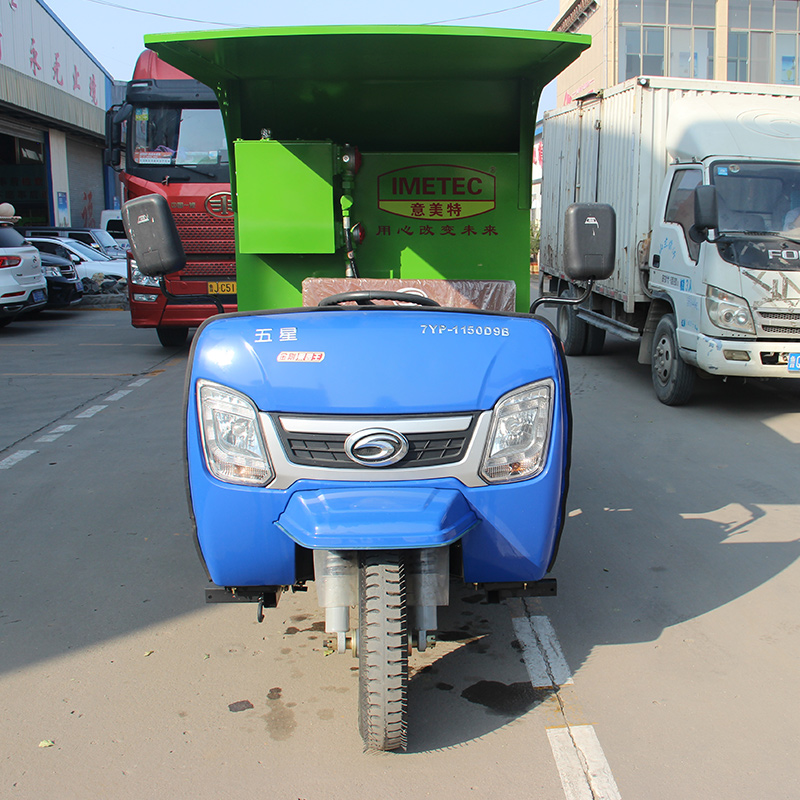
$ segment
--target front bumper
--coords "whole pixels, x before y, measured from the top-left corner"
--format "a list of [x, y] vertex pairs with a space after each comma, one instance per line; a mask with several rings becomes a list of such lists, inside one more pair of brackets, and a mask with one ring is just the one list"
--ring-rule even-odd
[[[789, 364], [798, 361], [790, 356], [800, 354], [800, 340], [757, 340], [733, 339], [725, 340], [713, 338], [700, 334], [696, 341], [696, 366], [711, 374], [759, 378], [800, 378], [800, 369], [790, 369]], [[682, 350], [682, 354], [687, 362], [692, 363], [691, 354]]]
[[461, 493], [455, 490], [429, 489], [420, 486], [402, 487], [383, 487], [376, 485], [368, 491], [343, 488], [295, 492], [275, 524], [301, 546], [312, 549], [408, 549], [446, 546], [456, 541], [478, 524], [478, 520]]
[[[132, 326], [136, 328], [174, 327], [198, 327], [207, 319], [219, 313], [217, 307], [211, 303], [182, 303], [172, 300], [168, 301], [164, 295], [145, 288], [129, 284], [129, 300]], [[236, 303], [221, 297], [226, 314], [237, 311]], [[137, 295], [152, 298], [145, 301], [137, 299]]]
[[64, 278], [48, 278], [48, 289], [47, 308], [60, 308], [69, 307], [79, 304], [83, 298], [83, 283], [79, 280], [72, 280]]

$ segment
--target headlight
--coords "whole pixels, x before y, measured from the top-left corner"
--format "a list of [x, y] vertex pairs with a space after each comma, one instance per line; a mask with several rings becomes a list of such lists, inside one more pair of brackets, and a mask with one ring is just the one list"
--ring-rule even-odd
[[272, 480], [273, 474], [259, 424], [257, 411], [250, 399], [240, 393], [220, 385], [201, 380], [197, 386], [198, 412], [206, 465], [213, 476], [225, 482], [255, 486], [264, 486]]
[[708, 285], [706, 296], [706, 309], [711, 322], [719, 328], [744, 333], [756, 333], [751, 312], [747, 303], [744, 299]]
[[481, 477], [489, 483], [511, 482], [531, 478], [538, 474], [544, 468], [551, 432], [554, 385], [552, 380], [548, 379], [521, 388], [502, 397], [494, 407], [490, 431], [480, 471]]
[[59, 268], [54, 266], [44, 266], [44, 273], [46, 277], [50, 277], [54, 278], [61, 277], [62, 274]]
[[142, 286], [146, 286], [159, 287], [159, 279], [154, 277], [146, 276], [139, 270], [135, 261], [131, 260], [130, 264], [131, 272], [131, 283]]

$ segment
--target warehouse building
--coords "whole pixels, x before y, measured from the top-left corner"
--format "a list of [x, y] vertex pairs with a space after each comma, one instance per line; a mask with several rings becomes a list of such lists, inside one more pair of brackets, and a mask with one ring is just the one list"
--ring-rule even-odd
[[24, 224], [44, 224], [97, 226], [102, 209], [111, 205], [112, 196], [107, 196], [103, 154], [105, 118], [113, 83], [111, 76], [41, 0], [6, 0], [0, 4], [0, 201], [13, 203]]

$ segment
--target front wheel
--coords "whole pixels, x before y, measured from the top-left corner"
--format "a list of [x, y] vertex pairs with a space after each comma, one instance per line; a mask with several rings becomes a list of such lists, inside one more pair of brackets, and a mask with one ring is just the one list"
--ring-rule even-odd
[[161, 345], [165, 347], [181, 347], [186, 343], [188, 336], [188, 327], [177, 327], [157, 326], [156, 331]]
[[359, 628], [358, 645], [359, 667], [359, 728], [366, 750], [387, 751], [406, 748], [406, 693], [408, 677], [408, 640], [406, 582], [404, 564], [401, 554], [394, 552], [362, 554], [359, 566]]
[[661, 402], [667, 405], [682, 405], [688, 402], [693, 391], [696, 372], [680, 358], [677, 342], [677, 331], [675, 317], [671, 314], [666, 314], [659, 321], [654, 334], [651, 356], [651, 366], [652, 380], [656, 395]]
[[[583, 354], [586, 346], [588, 324], [577, 315], [577, 307], [573, 305], [558, 305], [556, 327], [566, 355], [571, 356]], [[576, 296], [574, 288], [570, 286], [559, 293], [563, 297], [572, 298]]]

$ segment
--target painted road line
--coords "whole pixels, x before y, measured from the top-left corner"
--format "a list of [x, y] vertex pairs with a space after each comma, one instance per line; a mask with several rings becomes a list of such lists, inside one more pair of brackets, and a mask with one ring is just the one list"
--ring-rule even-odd
[[92, 417], [107, 407], [106, 405], [97, 405], [91, 407], [80, 413], [76, 415], [75, 419], [83, 419]]
[[512, 621], [515, 633], [522, 650], [522, 656], [532, 684], [534, 688], [558, 687], [574, 683], [570, 669], [563, 654], [560, 644], [551, 623], [546, 616], [530, 616], [524, 615], [513, 615]]
[[593, 726], [589, 725], [578, 725], [566, 727], [548, 728], [547, 732], [565, 795], [566, 800], [621, 800], [621, 796]]
[[139, 387], [145, 384], [150, 381], [150, 378], [141, 378], [127, 385], [130, 388]]
[[16, 464], [25, 458], [38, 452], [37, 450], [19, 450], [4, 459], [0, 461], [0, 469], [9, 469]]
[[38, 443], [48, 443], [56, 441], [59, 438], [65, 433], [70, 431], [77, 426], [70, 424], [68, 425], [62, 425], [58, 426], [46, 434], [35, 440]]
[[118, 391], [104, 399], [108, 402], [111, 401], [111, 402], [119, 400], [131, 393], [131, 389], [124, 389]]

